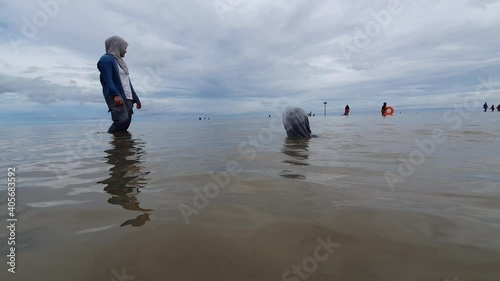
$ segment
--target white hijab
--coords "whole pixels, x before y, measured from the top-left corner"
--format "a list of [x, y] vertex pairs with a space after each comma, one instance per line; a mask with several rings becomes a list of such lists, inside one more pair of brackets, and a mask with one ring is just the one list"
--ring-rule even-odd
[[113, 36], [109, 38], [105, 41], [106, 54], [107, 53], [113, 55], [116, 59], [119, 65], [123, 70], [126, 74], [130, 74], [127, 66], [121, 55], [126, 49], [128, 45], [128, 44], [124, 39], [119, 36]]
[[310, 129], [309, 122], [307, 114], [303, 108], [289, 106], [284, 109], [283, 115], [283, 123], [288, 137], [303, 137], [308, 138], [313, 137]]

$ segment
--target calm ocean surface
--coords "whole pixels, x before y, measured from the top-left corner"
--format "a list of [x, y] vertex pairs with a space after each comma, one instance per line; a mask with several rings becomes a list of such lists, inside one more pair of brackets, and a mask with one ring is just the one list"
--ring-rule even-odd
[[[133, 121], [129, 134], [114, 136], [105, 133], [110, 120], [57, 124], [3, 125], [0, 134], [1, 161], [0, 222], [0, 251], [4, 265], [0, 272], [0, 280], [74, 281], [253, 280], [344, 280], [352, 281], [375, 280], [450, 280], [500, 281], [500, 113], [478, 112], [463, 116], [456, 113], [406, 113], [384, 118], [377, 115], [310, 117], [311, 130], [320, 137], [307, 140], [287, 140], [280, 116], [271, 118], [156, 121], [141, 120], [140, 115]], [[16, 274], [7, 273], [7, 183], [7, 167], [16, 167]]]

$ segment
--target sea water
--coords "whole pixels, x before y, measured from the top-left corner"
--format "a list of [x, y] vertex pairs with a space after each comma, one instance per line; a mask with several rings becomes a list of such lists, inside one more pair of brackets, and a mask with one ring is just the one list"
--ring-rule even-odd
[[385, 118], [378, 115], [310, 117], [311, 130], [319, 137], [308, 140], [287, 140], [280, 116], [252, 118], [170, 119], [155, 120], [136, 117], [128, 134], [110, 135], [106, 133], [110, 120], [71, 120], [66, 122], [4, 125], [0, 134], [1, 160], [0, 215], [0, 253], [8, 262], [9, 246], [7, 178], [9, 168], [15, 168], [15, 211], [16, 223], [15, 236], [16, 274], [8, 272], [9, 264], [0, 269], [0, 280], [147, 280], [424, 280], [500, 280], [500, 142], [499, 113], [481, 112], [462, 115], [444, 112], [406, 112]]

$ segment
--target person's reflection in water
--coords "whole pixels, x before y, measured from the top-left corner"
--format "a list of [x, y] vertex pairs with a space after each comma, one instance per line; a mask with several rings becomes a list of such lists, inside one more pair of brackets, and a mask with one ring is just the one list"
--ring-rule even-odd
[[[309, 150], [308, 151], [309, 143], [310, 138], [286, 138], [282, 150], [284, 155], [285, 153], [286, 159], [282, 162], [290, 164], [297, 167], [295, 168], [301, 169], [300, 166], [308, 166]], [[283, 170], [279, 175], [286, 178], [297, 179], [306, 179], [306, 176], [301, 174], [295, 173], [289, 170]]]
[[152, 210], [140, 208], [137, 196], [141, 191], [139, 190], [146, 185], [148, 172], [143, 172], [144, 168], [141, 164], [141, 156], [145, 153], [144, 149], [144, 142], [132, 138], [129, 132], [114, 133], [110, 143], [112, 147], [105, 151], [107, 153], [106, 162], [111, 165], [110, 172], [110, 177], [97, 183], [99, 184], [105, 184], [104, 192], [105, 191], [113, 196], [107, 201], [111, 204], [121, 205], [126, 210], [145, 212], [134, 219], [127, 220], [120, 226], [131, 225], [135, 227], [144, 225], [149, 219], [150, 214], [146, 213]]
[[128, 220], [121, 224], [120, 226], [123, 226], [130, 225], [134, 227], [138, 227], [143, 225], [148, 221], [150, 220], [149, 216], [151, 215], [147, 213], [143, 213], [145, 214], [140, 215], [133, 219]]

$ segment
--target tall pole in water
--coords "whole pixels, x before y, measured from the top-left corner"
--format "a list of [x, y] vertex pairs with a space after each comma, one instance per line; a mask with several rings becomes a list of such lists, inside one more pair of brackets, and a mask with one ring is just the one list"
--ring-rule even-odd
[[326, 116], [326, 109], [327, 103], [325, 100], [324, 105], [324, 116]]

